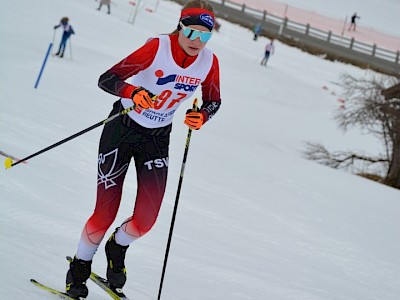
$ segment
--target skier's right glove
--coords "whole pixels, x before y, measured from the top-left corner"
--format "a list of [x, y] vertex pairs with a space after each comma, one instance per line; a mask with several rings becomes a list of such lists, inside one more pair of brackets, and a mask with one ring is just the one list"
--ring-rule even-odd
[[144, 109], [154, 108], [154, 102], [157, 98], [157, 95], [152, 94], [151, 92], [144, 88], [139, 86], [140, 87], [135, 88], [133, 92], [131, 97], [137, 108]]
[[202, 113], [198, 111], [188, 110], [186, 113], [185, 119], [184, 122], [189, 128], [195, 130], [199, 130], [204, 123], [204, 117]]

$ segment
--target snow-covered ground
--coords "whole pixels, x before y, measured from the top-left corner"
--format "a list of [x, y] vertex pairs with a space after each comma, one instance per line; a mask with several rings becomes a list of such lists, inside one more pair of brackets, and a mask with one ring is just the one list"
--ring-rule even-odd
[[[266, 39], [253, 42], [251, 31], [222, 21], [221, 32], [214, 35], [208, 45], [220, 58], [222, 107], [217, 116], [199, 131], [193, 132], [164, 285], [162, 299], [297, 300], [400, 300], [400, 191], [341, 171], [334, 170], [303, 159], [301, 153], [306, 141], [323, 143], [333, 150], [359, 149], [373, 153], [383, 151], [379, 141], [356, 130], [343, 134], [332, 118], [339, 105], [340, 87], [336, 84], [342, 71], [363, 77], [370, 72], [337, 62], [330, 62], [277, 42], [275, 55], [271, 57], [267, 68], [259, 66]], [[106, 118], [116, 98], [96, 87], [99, 75], [145, 42], [148, 37], [172, 31], [176, 25], [180, 6], [171, 1], [161, 1], [155, 12], [156, 1], [146, 1], [132, 26], [129, 22], [132, 7], [126, 0], [115, 0], [110, 15], [96, 10], [98, 2], [77, 0], [38, 0], [34, 1], [15, 0], [4, 3], [0, 14], [0, 61], [0, 150], [20, 157], [24, 157]], [[65, 255], [74, 255], [82, 227], [93, 211], [95, 200], [97, 164], [97, 147], [101, 129], [99, 128], [17, 166], [0, 172], [0, 299], [50, 299], [54, 297], [34, 287], [28, 280], [34, 278], [63, 290], [67, 265]], [[157, 223], [149, 234], [132, 244], [127, 255], [128, 280], [125, 291], [130, 298], [138, 300], [156, 299], [179, 175], [187, 130], [183, 122], [184, 113], [191, 103], [185, 103], [175, 117], [170, 150], [169, 177], [165, 199]], [[64, 58], [50, 57], [37, 91], [33, 88], [46, 50], [53, 37], [53, 26], [64, 16], [68, 16], [76, 32]], [[128, 174], [121, 207], [116, 221], [107, 235], [132, 213], [136, 187], [133, 167]], [[93, 263], [93, 269], [104, 275], [106, 262], [102, 243]], [[107, 295], [89, 281], [89, 299], [107, 299]], [[54, 43], [57, 48], [61, 32], [57, 32]]]

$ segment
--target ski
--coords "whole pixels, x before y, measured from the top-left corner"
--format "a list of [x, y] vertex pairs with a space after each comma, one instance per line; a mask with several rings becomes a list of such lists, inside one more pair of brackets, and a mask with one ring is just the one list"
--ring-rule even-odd
[[112, 299], [121, 300], [129, 300], [122, 292], [122, 291], [114, 289], [111, 288], [107, 280], [103, 278], [96, 274], [97, 273], [92, 272], [90, 276], [90, 279], [107, 293]]
[[[29, 280], [35, 285], [40, 288], [53, 294], [59, 298], [69, 300], [76, 300], [76, 299], [69, 296], [65, 293], [47, 286], [40, 283], [34, 279]], [[83, 297], [82, 299], [84, 299]]]
[[[94, 272], [92, 270], [90, 277], [90, 279], [108, 294], [112, 299], [121, 300], [130, 300], [123, 294], [122, 290], [115, 289], [111, 288], [107, 280], [103, 278]], [[68, 256], [65, 258], [70, 262], [73, 260], [72, 257]]]

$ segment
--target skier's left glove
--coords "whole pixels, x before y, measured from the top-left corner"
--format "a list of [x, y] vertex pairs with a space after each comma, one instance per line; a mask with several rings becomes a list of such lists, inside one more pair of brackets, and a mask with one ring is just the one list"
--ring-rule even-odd
[[188, 110], [186, 114], [186, 115], [184, 123], [190, 128], [195, 130], [199, 130], [204, 123], [204, 118], [202, 113], [197, 111]]

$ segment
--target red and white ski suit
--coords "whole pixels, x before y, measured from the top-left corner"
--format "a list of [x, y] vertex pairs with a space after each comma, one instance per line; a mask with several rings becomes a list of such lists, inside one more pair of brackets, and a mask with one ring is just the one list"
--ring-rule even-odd
[[[202, 96], [202, 105], [200, 109], [204, 120], [208, 121], [218, 110], [221, 103], [219, 77], [219, 66], [217, 57], [205, 47], [196, 57], [188, 56], [178, 44], [178, 35], [172, 34], [152, 39], [99, 77], [99, 87], [112, 94], [121, 97], [114, 105], [111, 115], [116, 113], [133, 104], [131, 99], [133, 90], [139, 85], [160, 96], [154, 109], [134, 111], [105, 125], [102, 134], [99, 147], [97, 199], [94, 213], [85, 224], [78, 247], [77, 258], [91, 261], [106, 232], [115, 220], [121, 200], [123, 184], [131, 159], [134, 158], [137, 178], [137, 192], [133, 214], [127, 218], [116, 235], [117, 242], [126, 245], [147, 233], [155, 223], [163, 198], [167, 179], [169, 138], [173, 114], [182, 102], [190, 97], [196, 90], [197, 86], [201, 86]], [[124, 81], [133, 76], [131, 85]]]

